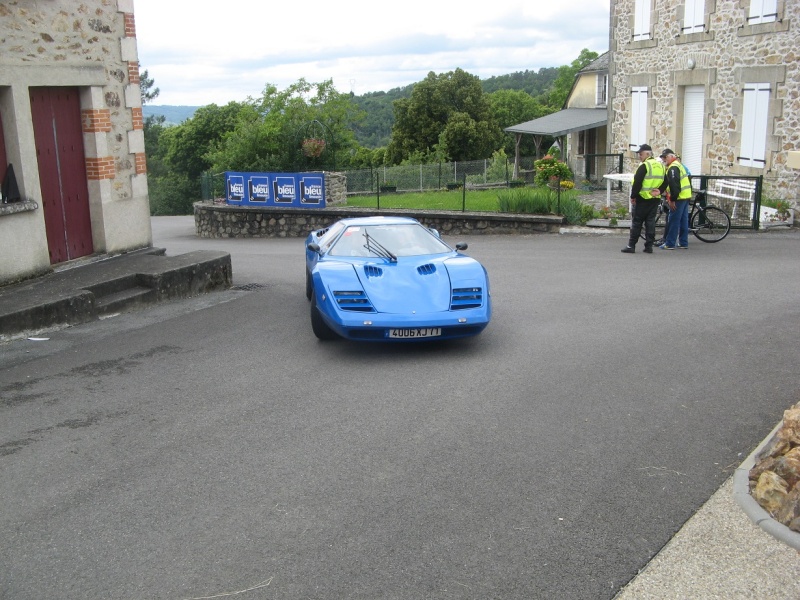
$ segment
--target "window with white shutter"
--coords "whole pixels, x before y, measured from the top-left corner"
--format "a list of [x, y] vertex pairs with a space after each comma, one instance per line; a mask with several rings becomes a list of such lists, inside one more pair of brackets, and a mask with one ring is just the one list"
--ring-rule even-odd
[[768, 121], [770, 90], [770, 84], [764, 83], [749, 83], [744, 85], [743, 104], [743, 111], [740, 154], [738, 160], [740, 165], [762, 168], [766, 165], [766, 143], [768, 131]]
[[635, 151], [642, 144], [647, 143], [646, 127], [647, 123], [647, 107], [648, 87], [633, 87], [631, 95], [631, 112], [630, 116], [631, 127], [630, 148]]
[[750, 0], [750, 8], [748, 20], [748, 25], [753, 25], [757, 24], [775, 22], [777, 18], [777, 0]]
[[682, 33], [686, 34], [704, 32], [705, 30], [705, 0], [686, 0], [684, 8], [684, 16], [682, 28]]
[[647, 40], [651, 39], [650, 29], [651, 7], [651, 0], [635, 0], [634, 28], [633, 39], [635, 41]]

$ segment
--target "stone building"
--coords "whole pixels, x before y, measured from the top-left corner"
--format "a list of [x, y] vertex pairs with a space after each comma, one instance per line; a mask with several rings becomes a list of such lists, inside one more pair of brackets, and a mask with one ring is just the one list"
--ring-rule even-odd
[[800, 1], [784, 0], [610, 0], [610, 101], [608, 109], [609, 152], [624, 152], [624, 171], [633, 171], [637, 160], [632, 151], [647, 142], [656, 150], [669, 147], [676, 150], [692, 173], [714, 176], [763, 177], [763, 197], [793, 201], [799, 198], [800, 171], [789, 167], [791, 153], [800, 149]]
[[19, 199], [9, 193], [0, 204], [0, 285], [49, 272], [54, 265], [91, 255], [114, 254], [152, 245], [150, 225], [138, 58], [132, 0], [61, 0], [54, 2], [0, 1], [0, 180], [10, 181], [9, 170], [13, 172]]

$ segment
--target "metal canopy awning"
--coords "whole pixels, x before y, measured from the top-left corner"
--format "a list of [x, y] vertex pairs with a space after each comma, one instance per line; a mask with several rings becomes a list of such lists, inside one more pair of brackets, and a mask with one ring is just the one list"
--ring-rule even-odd
[[559, 137], [573, 132], [596, 128], [607, 124], [607, 108], [568, 108], [540, 118], [505, 128], [504, 131], [517, 134], [546, 135], [553, 137]]

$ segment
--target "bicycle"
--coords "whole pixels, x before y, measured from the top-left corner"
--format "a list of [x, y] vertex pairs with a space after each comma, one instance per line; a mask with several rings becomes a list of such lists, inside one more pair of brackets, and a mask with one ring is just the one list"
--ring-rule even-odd
[[[711, 205], [702, 206], [702, 202], [706, 197], [702, 192], [693, 197], [689, 219], [689, 231], [701, 241], [708, 243], [715, 243], [724, 239], [730, 231], [730, 217], [725, 211], [718, 207]], [[669, 210], [666, 202], [660, 202], [657, 210], [656, 223], [656, 229], [665, 227]], [[660, 245], [664, 243], [666, 233], [664, 232], [661, 237], [656, 240], [655, 245]], [[641, 239], [645, 241], [645, 231], [644, 226], [641, 233]]]

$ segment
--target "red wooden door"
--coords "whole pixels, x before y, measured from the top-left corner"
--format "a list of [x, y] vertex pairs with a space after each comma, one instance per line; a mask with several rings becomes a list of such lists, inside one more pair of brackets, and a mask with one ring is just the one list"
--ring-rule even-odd
[[78, 89], [57, 87], [51, 88], [38, 87], [30, 89], [31, 108], [47, 237], [51, 265], [91, 254], [93, 250], [89, 201]]

